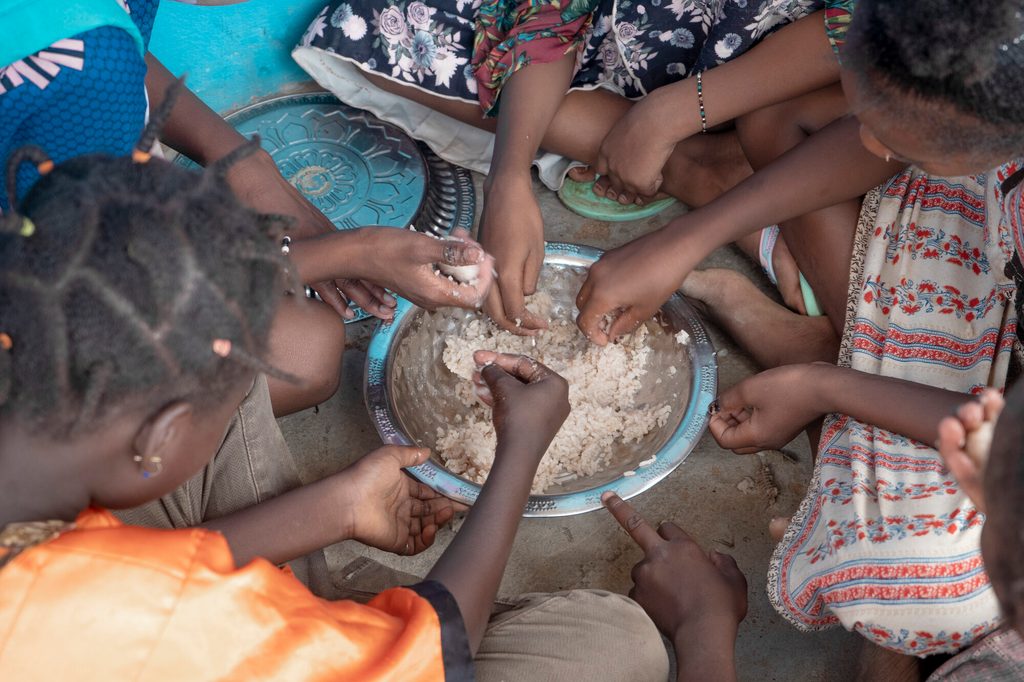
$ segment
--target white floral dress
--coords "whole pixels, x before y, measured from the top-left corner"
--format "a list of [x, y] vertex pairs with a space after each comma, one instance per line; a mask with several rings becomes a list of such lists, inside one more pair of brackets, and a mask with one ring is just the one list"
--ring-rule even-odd
[[[804, 500], [773, 557], [767, 590], [775, 609], [801, 629], [821, 629], [839, 624], [899, 653], [921, 656], [958, 651], [999, 625], [999, 609], [983, 566], [979, 542], [984, 518], [959, 487], [932, 446], [835, 413], [825, 419], [814, 474]], [[966, 394], [1004, 385], [1017, 336], [1016, 287], [1005, 271], [1014, 253], [1013, 214], [1005, 212], [1000, 183], [1017, 167], [1011, 164], [987, 175], [950, 179], [934, 178], [908, 168], [866, 199], [859, 229], [850, 286], [850, 304], [839, 364], [873, 374], [908, 380]]]

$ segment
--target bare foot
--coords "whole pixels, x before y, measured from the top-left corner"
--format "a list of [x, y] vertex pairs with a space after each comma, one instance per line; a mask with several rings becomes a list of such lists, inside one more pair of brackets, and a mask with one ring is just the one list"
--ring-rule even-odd
[[[772, 253], [772, 264], [777, 280], [776, 286], [786, 305], [791, 309], [802, 315], [807, 314], [799, 279], [800, 274], [796, 261], [785, 242], [784, 237], [780, 233]], [[755, 263], [760, 264], [760, 249], [761, 233], [757, 232], [739, 239], [735, 242], [742, 252], [752, 259]]]
[[633, 203], [640, 206], [671, 197], [663, 192], [659, 192], [653, 197], [644, 197], [625, 192], [619, 193], [609, 187], [609, 182], [605, 176], [598, 177], [595, 171], [589, 166], [579, 166], [571, 168], [568, 172], [568, 177], [574, 181], [583, 183], [594, 181], [593, 191], [595, 195], [613, 200], [625, 205]]
[[691, 273], [681, 287], [682, 293], [702, 303], [702, 307], [709, 317], [725, 331], [764, 368], [819, 361], [835, 363], [838, 353], [839, 341], [827, 317], [808, 317], [799, 315], [772, 301], [749, 280], [739, 273], [725, 269], [710, 269]]

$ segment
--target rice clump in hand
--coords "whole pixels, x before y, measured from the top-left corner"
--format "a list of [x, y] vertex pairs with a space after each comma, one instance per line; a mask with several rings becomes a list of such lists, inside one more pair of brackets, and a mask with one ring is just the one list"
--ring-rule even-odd
[[[484, 482], [492, 465], [496, 446], [496, 437], [489, 409], [475, 399], [472, 380], [474, 351], [482, 349], [531, 356], [562, 375], [569, 382], [569, 395], [572, 411], [542, 459], [532, 486], [532, 493], [541, 493], [554, 484], [597, 473], [610, 464], [614, 443], [638, 442], [654, 428], [664, 426], [671, 412], [670, 405], [638, 406], [636, 401], [652, 350], [646, 342], [649, 332], [644, 325], [618, 343], [600, 347], [592, 344], [580, 333], [572, 320], [563, 319], [551, 320], [549, 329], [540, 331], [535, 337], [523, 337], [501, 330], [483, 317], [470, 320], [461, 334], [449, 336], [445, 342], [443, 361], [448, 369], [463, 380], [457, 387], [457, 398], [467, 409], [446, 427], [438, 427], [436, 449], [449, 470], [479, 484]], [[553, 301], [547, 293], [541, 292], [527, 298], [528, 309], [549, 319]]]

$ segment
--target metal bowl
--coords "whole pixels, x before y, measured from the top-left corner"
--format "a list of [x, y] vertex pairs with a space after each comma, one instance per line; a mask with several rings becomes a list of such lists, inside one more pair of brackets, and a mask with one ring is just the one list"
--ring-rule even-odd
[[[638, 443], [617, 444], [611, 465], [597, 474], [552, 486], [543, 494], [531, 494], [524, 515], [528, 517], [552, 517], [578, 514], [601, 508], [601, 493], [612, 490], [626, 500], [648, 489], [677, 468], [692, 451], [707, 425], [709, 407], [717, 392], [717, 366], [713, 346], [695, 310], [677, 293], [663, 306], [657, 319], [648, 322], [653, 353], [637, 399], [639, 404], [670, 404], [673, 411], [664, 427], [654, 429]], [[437, 428], [465, 409], [454, 392], [460, 380], [445, 367], [442, 358], [445, 336], [458, 332], [464, 323], [480, 313], [450, 309], [430, 314], [401, 299], [393, 321], [379, 324], [369, 344], [365, 375], [365, 396], [369, 413], [384, 443], [428, 447], [435, 446]], [[566, 243], [548, 243], [539, 288], [550, 293], [556, 306], [552, 314], [576, 317], [575, 298], [589, 266], [603, 254], [599, 249]], [[416, 478], [448, 497], [470, 505], [477, 499], [481, 486], [447, 470], [435, 454], [430, 460], [409, 470]], [[689, 334], [689, 343], [681, 346], [674, 337], [679, 330]]]

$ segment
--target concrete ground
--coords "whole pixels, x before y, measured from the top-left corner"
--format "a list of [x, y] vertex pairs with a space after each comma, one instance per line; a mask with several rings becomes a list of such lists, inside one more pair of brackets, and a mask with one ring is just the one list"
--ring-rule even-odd
[[[679, 470], [631, 502], [651, 521], [672, 520], [688, 530], [702, 546], [733, 554], [749, 582], [749, 614], [741, 627], [737, 651], [740, 680], [842, 680], [852, 678], [859, 638], [840, 629], [810, 634], [800, 633], [775, 613], [765, 594], [766, 570], [773, 546], [766, 531], [771, 516], [792, 514], [801, 499], [813, 466], [805, 438], [800, 438], [784, 452], [768, 452], [755, 456], [738, 456], [720, 449], [707, 433]], [[641, 552], [604, 511], [553, 519], [523, 519], [502, 585], [502, 595], [584, 588], [601, 588], [625, 593], [630, 587], [629, 573]], [[307, 482], [340, 470], [380, 444], [363, 402], [362, 386], [366, 344], [376, 322], [368, 321], [350, 326], [341, 390], [316, 413], [311, 409], [281, 420], [281, 425]], [[554, 194], [537, 184], [548, 239], [588, 244], [607, 250], [655, 228], [680, 211], [675, 207], [655, 218], [629, 223], [609, 224], [582, 218], [565, 209]], [[350, 542], [328, 548], [328, 563], [339, 569], [361, 554], [403, 571], [424, 576], [452, 537], [452, 529], [443, 530], [432, 548], [417, 557], [397, 557]], [[712, 334], [718, 353], [720, 387], [729, 387], [756, 371], [755, 364], [714, 328]], [[713, 254], [701, 267], [730, 267], [767, 284], [760, 272], [736, 250], [723, 249]], [[779, 491], [775, 500], [763, 483], [772, 483]]]

